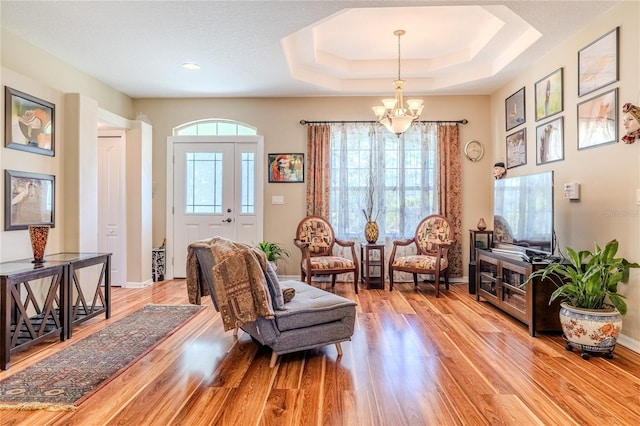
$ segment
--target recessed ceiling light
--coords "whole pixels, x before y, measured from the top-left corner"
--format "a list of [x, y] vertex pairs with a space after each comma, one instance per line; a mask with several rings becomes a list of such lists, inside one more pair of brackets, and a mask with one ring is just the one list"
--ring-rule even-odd
[[196, 70], [200, 69], [200, 65], [196, 63], [192, 62], [187, 62], [182, 64], [182, 67], [186, 69], [192, 70]]

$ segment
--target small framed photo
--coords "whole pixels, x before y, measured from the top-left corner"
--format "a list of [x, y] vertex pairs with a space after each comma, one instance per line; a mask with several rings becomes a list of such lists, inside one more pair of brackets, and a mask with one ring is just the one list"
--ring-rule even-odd
[[304, 153], [268, 153], [268, 183], [293, 183], [304, 182]]
[[511, 134], [506, 137], [506, 165], [507, 169], [523, 165], [525, 165], [527, 161], [526, 140], [526, 128], [525, 128]]
[[619, 26], [612, 30], [582, 49], [578, 53], [578, 96], [582, 96], [599, 89], [619, 80], [619, 69], [618, 60], [619, 52], [618, 48], [619, 32]]
[[55, 105], [9, 87], [5, 85], [5, 147], [50, 156], [55, 156]]
[[505, 101], [505, 114], [506, 130], [508, 131], [526, 122], [525, 115], [525, 87], [522, 88], [510, 96]]
[[563, 68], [560, 68], [535, 83], [535, 122], [552, 116], [563, 111]]
[[564, 159], [564, 145], [563, 138], [564, 134], [563, 125], [563, 117], [560, 117], [536, 127], [536, 164], [539, 165]]
[[578, 127], [578, 148], [579, 150], [596, 146], [617, 142], [618, 123], [617, 122], [617, 88], [610, 91], [606, 92], [580, 103], [577, 107]]
[[55, 176], [51, 175], [32, 173], [10, 170], [5, 170], [5, 231], [27, 229], [29, 225], [44, 225], [55, 226]]

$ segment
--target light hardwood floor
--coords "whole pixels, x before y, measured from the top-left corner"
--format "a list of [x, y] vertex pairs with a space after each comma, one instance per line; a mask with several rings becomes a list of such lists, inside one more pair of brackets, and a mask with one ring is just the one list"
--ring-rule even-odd
[[[529, 336], [524, 325], [468, 293], [466, 284], [457, 284], [436, 299], [432, 286], [424, 284], [416, 291], [411, 284], [398, 284], [393, 292], [362, 289], [357, 296], [349, 284], [338, 283], [335, 292], [359, 302], [353, 341], [343, 343], [344, 356], [338, 360], [335, 346], [282, 356], [274, 369], [269, 368], [270, 351], [256, 346], [244, 332], [235, 340], [231, 332], [224, 333], [220, 319], [207, 298], [205, 310], [72, 412], [22, 411], [0, 411], [0, 425], [352, 425], [635, 425], [640, 424], [640, 355], [618, 345], [611, 360], [596, 356], [585, 362], [578, 354], [566, 351], [560, 335]], [[159, 304], [187, 304], [185, 280], [161, 282], [147, 289], [113, 289], [113, 319], [95, 318], [76, 328], [71, 341], [46, 343], [12, 356], [12, 369], [0, 373], [0, 380], [150, 303]]]

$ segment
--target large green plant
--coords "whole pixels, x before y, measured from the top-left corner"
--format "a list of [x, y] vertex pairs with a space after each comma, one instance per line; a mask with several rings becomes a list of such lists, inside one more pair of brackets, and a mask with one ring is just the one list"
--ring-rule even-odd
[[277, 263], [280, 259], [291, 256], [288, 250], [282, 247], [277, 243], [273, 242], [261, 241], [256, 247], [264, 252], [268, 261]]
[[618, 283], [623, 282], [628, 282], [630, 268], [640, 268], [639, 264], [630, 262], [623, 258], [615, 258], [618, 248], [618, 240], [612, 240], [602, 248], [596, 244], [594, 253], [586, 250], [578, 252], [567, 246], [568, 262], [552, 263], [545, 267], [532, 273], [528, 278], [527, 282], [536, 277], [551, 279], [558, 287], [551, 295], [550, 302], [559, 297], [573, 307], [589, 309], [603, 309], [607, 303], [607, 299], [624, 316], [627, 311], [627, 306], [624, 300], [624, 296], [618, 293]]

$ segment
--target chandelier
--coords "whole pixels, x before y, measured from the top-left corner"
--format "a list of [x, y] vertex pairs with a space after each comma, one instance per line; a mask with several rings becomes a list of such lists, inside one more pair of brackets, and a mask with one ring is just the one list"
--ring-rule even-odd
[[415, 120], [419, 119], [421, 113], [423, 109], [423, 100], [419, 99], [411, 99], [407, 101], [408, 108], [404, 108], [403, 93], [403, 88], [405, 81], [400, 78], [400, 37], [405, 34], [405, 30], [395, 30], [394, 35], [398, 37], [398, 78], [393, 82], [395, 89], [395, 97], [382, 100], [383, 105], [374, 106], [372, 108], [376, 116], [377, 121], [384, 125], [390, 132], [395, 133], [398, 137], [408, 129]]

